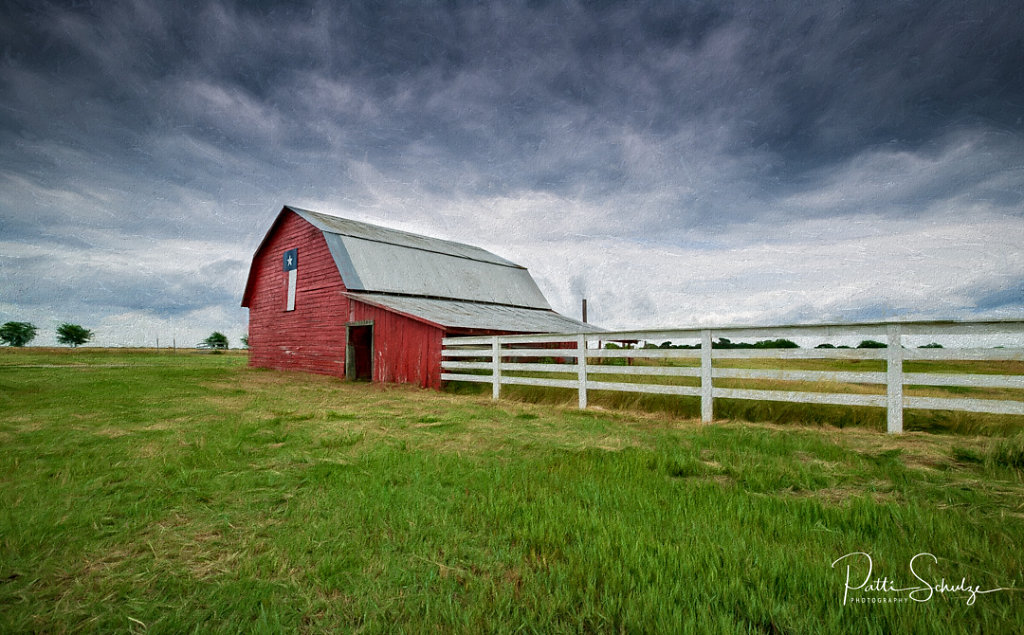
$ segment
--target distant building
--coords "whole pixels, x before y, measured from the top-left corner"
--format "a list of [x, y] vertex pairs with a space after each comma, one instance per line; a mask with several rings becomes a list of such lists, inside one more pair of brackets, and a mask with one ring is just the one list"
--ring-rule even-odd
[[477, 247], [408, 233], [292, 207], [284, 206], [254, 254], [242, 302], [249, 310], [250, 366], [298, 370], [380, 382], [408, 383], [440, 388], [441, 339], [447, 336], [519, 333], [595, 331], [599, 329], [554, 312], [525, 268]]

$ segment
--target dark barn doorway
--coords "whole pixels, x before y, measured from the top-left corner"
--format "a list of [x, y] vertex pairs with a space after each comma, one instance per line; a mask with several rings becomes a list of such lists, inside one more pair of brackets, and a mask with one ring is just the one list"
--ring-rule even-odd
[[345, 374], [349, 380], [372, 381], [373, 375], [373, 322], [359, 322], [346, 325], [346, 361]]

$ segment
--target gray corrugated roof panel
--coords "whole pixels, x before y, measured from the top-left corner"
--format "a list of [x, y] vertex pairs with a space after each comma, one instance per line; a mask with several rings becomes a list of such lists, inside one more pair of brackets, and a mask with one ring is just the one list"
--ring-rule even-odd
[[[285, 205], [256, 251], [260, 253], [286, 214], [296, 214], [321, 231], [344, 283], [349, 290], [464, 300], [550, 310], [549, 305], [527, 269], [478, 247], [409, 233]], [[250, 268], [241, 306], [249, 306], [255, 269]]]
[[381, 293], [426, 296], [494, 303], [543, 309], [551, 308], [527, 270], [523, 268], [505, 266], [392, 244], [325, 232], [325, 239], [347, 288], [353, 291], [372, 291]]
[[536, 309], [430, 298], [397, 296], [380, 294], [346, 293], [347, 296], [358, 301], [418, 317], [438, 325], [453, 328], [532, 333], [564, 333], [597, 332], [603, 329], [561, 315], [549, 309]]
[[512, 267], [520, 266], [481, 248], [461, 243], [428, 237], [303, 209], [291, 206], [287, 207], [321, 230], [327, 232], [382, 243], [435, 252], [452, 256], [476, 260]]

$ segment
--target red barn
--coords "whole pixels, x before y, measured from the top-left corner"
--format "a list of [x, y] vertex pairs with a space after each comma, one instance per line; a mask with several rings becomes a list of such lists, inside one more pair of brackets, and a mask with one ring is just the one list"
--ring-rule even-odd
[[381, 382], [413, 383], [426, 387], [440, 388], [441, 341], [444, 336], [544, 332], [580, 332], [594, 328], [554, 312], [525, 268], [477, 247], [408, 233], [292, 207], [285, 205], [254, 254], [242, 302], [249, 310], [250, 366], [299, 370]]

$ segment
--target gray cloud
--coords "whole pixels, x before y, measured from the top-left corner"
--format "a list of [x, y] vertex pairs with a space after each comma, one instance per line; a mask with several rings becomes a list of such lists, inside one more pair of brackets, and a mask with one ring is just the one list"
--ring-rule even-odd
[[27, 255], [15, 257], [0, 257], [0, 263], [6, 272], [3, 278], [5, 296], [24, 306], [53, 306], [57, 298], [60, 305], [105, 307], [111, 310], [131, 310], [151, 313], [155, 316], [171, 316], [197, 310], [210, 305], [229, 306], [237, 304], [239, 284], [243, 284], [249, 262], [232, 259], [218, 259], [203, 265], [202, 260], [211, 256], [207, 254], [194, 254], [192, 264], [177, 262], [162, 263], [133, 249], [119, 253], [95, 252], [93, 257], [85, 256], [86, 250], [65, 250], [63, 254]]
[[[608, 294], [606, 321], [629, 322], [631, 311], [665, 311], [659, 297], [674, 285], [697, 291], [717, 278], [678, 283], [660, 270], [659, 249], [700, 253], [715, 261], [739, 246], [787, 240], [786, 230], [818, 232], [817, 220], [871, 252], [885, 239], [860, 227], [914, 219], [925, 226], [956, 218], [980, 228], [1020, 225], [1024, 198], [1024, 16], [1010, 3], [911, 2], [826, 3], [650, 2], [594, 6], [588, 3], [419, 3], [386, 7], [378, 3], [165, 3], [135, 0], [78, 6], [44, 3], [6, 4], [0, 22], [0, 188], [0, 243], [35, 247], [32, 259], [2, 260], [0, 318], [15, 319], [18, 308], [73, 299], [101, 315], [108, 306], [160, 316], [236, 305], [241, 292], [178, 263], [213, 241], [228, 250], [234, 278], [282, 203], [295, 203], [507, 250], [525, 256], [563, 302], [586, 288], [597, 320], [604, 279], [587, 270], [565, 272], [559, 265], [595, 239], [618, 241], [630, 250], [640, 287]], [[771, 272], [754, 266], [721, 290], [750, 294], [760, 284], [791, 288], [794, 295], [751, 306], [737, 294], [709, 312], [663, 313], [676, 319], [813, 319], [828, 307], [798, 299], [813, 263], [796, 252]], [[163, 255], [168, 266], [123, 271], [119, 282], [93, 282], [110, 271], [83, 266], [73, 284], [27, 285], [28, 276], [71, 265], [63, 253], [139, 256], [140, 243]], [[1021, 290], [993, 270], [974, 289], [945, 294], [927, 310], [936, 314], [1024, 307]], [[841, 314], [880, 315], [914, 308], [914, 289], [877, 303], [848, 288]], [[967, 231], [976, 250], [1002, 249], [1001, 236]], [[913, 234], [918, 253], [935, 254], [925, 235]], [[1002, 264], [1016, 271], [1021, 250], [1012, 246]], [[867, 261], [850, 276], [866, 280]], [[827, 245], [828, 232], [811, 238]]]

